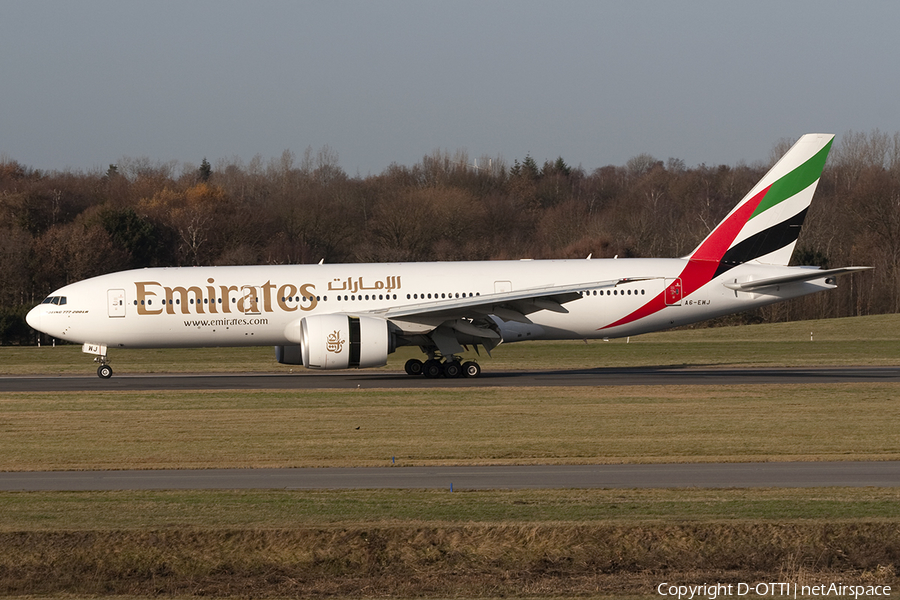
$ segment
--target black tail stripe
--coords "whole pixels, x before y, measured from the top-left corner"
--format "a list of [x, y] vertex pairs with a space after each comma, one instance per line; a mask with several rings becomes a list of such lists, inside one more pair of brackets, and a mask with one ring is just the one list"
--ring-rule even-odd
[[808, 210], [806, 207], [800, 212], [788, 219], [752, 236], [730, 248], [725, 252], [715, 275], [717, 276], [740, 264], [750, 261], [780, 249], [796, 241], [799, 235]]

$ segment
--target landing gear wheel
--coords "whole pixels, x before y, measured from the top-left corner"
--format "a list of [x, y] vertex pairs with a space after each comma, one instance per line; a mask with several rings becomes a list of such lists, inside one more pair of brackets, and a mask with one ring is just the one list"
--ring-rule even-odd
[[461, 364], [457, 361], [454, 360], [445, 362], [443, 366], [443, 372], [445, 377], [450, 378], [456, 378], [462, 376], [463, 370]]
[[112, 368], [108, 365], [105, 364], [98, 367], [97, 372], [99, 377], [104, 379], [108, 379], [112, 376], [113, 372]]
[[430, 379], [439, 378], [443, 373], [443, 369], [441, 364], [439, 360], [434, 359], [430, 359], [424, 363], [423, 368], [423, 373], [426, 378], [432, 378]]
[[405, 366], [405, 371], [408, 375], [413, 376], [418, 376], [423, 374], [423, 362], [417, 359], [413, 358], [406, 361]]
[[470, 378], [478, 377], [481, 373], [481, 368], [479, 364], [472, 361], [468, 361], [462, 365], [463, 375], [466, 377], [472, 377]]

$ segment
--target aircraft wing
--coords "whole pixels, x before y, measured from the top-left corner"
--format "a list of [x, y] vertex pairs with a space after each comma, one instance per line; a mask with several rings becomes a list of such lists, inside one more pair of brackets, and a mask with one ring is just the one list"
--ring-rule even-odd
[[493, 315], [505, 321], [514, 321], [524, 323], [532, 323], [526, 315], [541, 310], [548, 310], [560, 313], [569, 313], [563, 304], [582, 297], [581, 291], [592, 289], [611, 288], [629, 282], [646, 280], [655, 278], [644, 277], [640, 278], [623, 278], [611, 280], [573, 284], [544, 286], [513, 291], [461, 298], [443, 299], [398, 307], [371, 311], [392, 321], [396, 320], [439, 323], [449, 319], [470, 318], [478, 318]]
[[406, 336], [426, 336], [446, 357], [463, 351], [462, 343], [480, 345], [489, 353], [502, 339], [496, 323], [490, 317], [527, 324], [533, 324], [527, 315], [544, 309], [560, 313], [569, 313], [563, 304], [581, 298], [584, 290], [612, 288], [624, 283], [647, 280], [656, 277], [641, 277], [538, 287], [459, 298], [434, 300], [400, 307], [369, 311], [369, 314], [385, 317]]
[[817, 268], [812, 268], [802, 269], [798, 272], [780, 276], [744, 282], [724, 283], [725, 287], [732, 290], [746, 292], [758, 291], [762, 289], [791, 283], [795, 283], [833, 277], [844, 274], [870, 269], [873, 267], [863, 267], [856, 266], [825, 270], [821, 270]]

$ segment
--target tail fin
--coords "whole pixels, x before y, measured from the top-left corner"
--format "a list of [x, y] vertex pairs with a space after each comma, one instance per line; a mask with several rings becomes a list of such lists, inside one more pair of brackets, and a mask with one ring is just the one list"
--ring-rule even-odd
[[777, 265], [787, 265], [789, 261], [834, 138], [833, 134], [806, 134], [800, 138], [728, 215], [689, 256], [691, 261], [718, 262], [714, 277], [742, 263], [753, 261]]
[[680, 275], [663, 291], [630, 314], [602, 328], [606, 329], [629, 323], [659, 311], [680, 301], [723, 273], [740, 264], [752, 261], [786, 266], [792, 253], [834, 137], [830, 134], [806, 134], [795, 144], [690, 255]]

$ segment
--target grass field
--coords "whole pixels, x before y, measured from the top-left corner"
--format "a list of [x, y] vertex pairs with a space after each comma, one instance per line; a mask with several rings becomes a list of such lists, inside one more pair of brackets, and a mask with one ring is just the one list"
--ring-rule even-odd
[[[689, 584], [770, 581], [880, 585], [900, 586], [900, 489], [826, 489], [726, 490], [346, 491], [204, 491], [0, 494], [0, 594], [57, 597], [518, 597], [654, 597], [659, 582]], [[209, 391], [47, 394], [3, 392], [0, 377], [0, 470], [262, 466], [388, 465], [394, 456], [398, 465], [792, 460], [900, 459], [900, 386], [893, 384], [380, 390]], [[781, 366], [785, 365], [900, 364], [900, 319], [894, 316], [806, 323], [669, 332], [610, 342], [541, 343], [501, 346], [483, 366], [494, 370], [648, 365]], [[112, 355], [118, 373], [196, 371], [275, 371], [291, 369], [273, 362], [271, 349], [121, 351]], [[0, 371], [5, 374], [93, 373], [89, 358], [74, 347], [0, 348]], [[387, 369], [399, 369], [408, 353], [393, 357]]]
[[750, 461], [809, 460], [876, 460], [900, 458], [900, 402], [900, 383], [737, 386], [666, 386], [441, 389], [409, 390], [171, 391], [154, 392], [0, 393], [0, 470], [155, 468], [357, 466], [400, 465]]
[[897, 523], [900, 489], [881, 488], [782, 488], [768, 489], [517, 490], [454, 491], [442, 490], [327, 490], [315, 491], [273, 490], [66, 492], [9, 493], [0, 495], [0, 532], [51, 532], [65, 530], [114, 531], [162, 530], [176, 526], [204, 530], [375, 527], [448, 526], [471, 525], [492, 526], [507, 525], [596, 524], [610, 523], [630, 525], [669, 522], [689, 523], [758, 521], [764, 522]]

